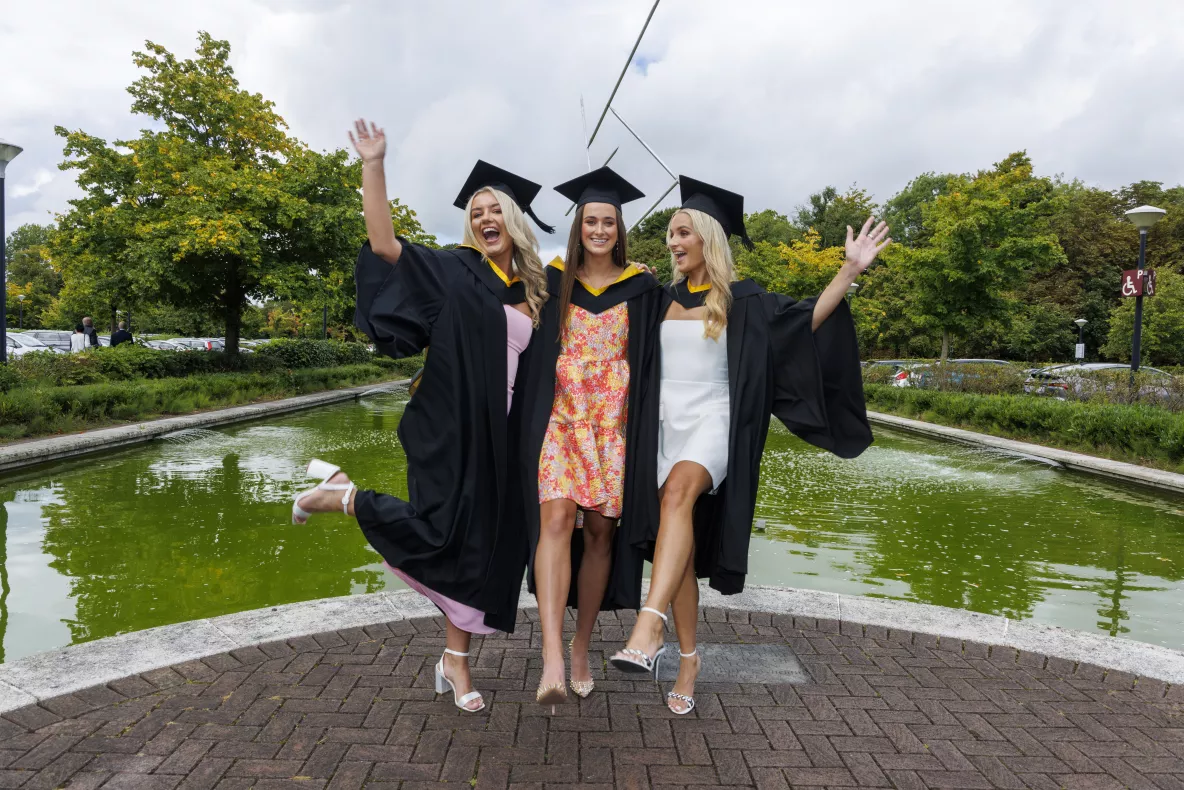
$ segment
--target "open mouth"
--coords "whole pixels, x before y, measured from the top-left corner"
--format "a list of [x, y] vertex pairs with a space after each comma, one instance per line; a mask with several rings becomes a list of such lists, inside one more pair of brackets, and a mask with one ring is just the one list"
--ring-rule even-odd
[[495, 227], [487, 227], [481, 231], [484, 241], [488, 244], [496, 244], [500, 239], [501, 234]]
[[686, 252], [674, 252], [674, 256], [676, 263], [680, 263], [685, 261], [686, 257]]
[[608, 238], [603, 238], [591, 237], [590, 240], [593, 246], [600, 247], [606, 246], [608, 242]]

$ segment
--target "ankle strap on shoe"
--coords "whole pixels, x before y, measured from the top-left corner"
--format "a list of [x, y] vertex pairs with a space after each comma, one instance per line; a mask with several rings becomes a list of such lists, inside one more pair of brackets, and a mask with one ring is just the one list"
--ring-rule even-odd
[[444, 653], [459, 657], [469, 657], [470, 654], [466, 652], [460, 652], [445, 648]]
[[685, 658], [694, 657], [698, 653], [697, 648], [690, 653], [682, 653], [680, 650], [679, 654], [681, 658]]
[[653, 608], [648, 606], [644, 606], [638, 611], [643, 612], [647, 612], [655, 614], [664, 622], [668, 622], [668, 618], [664, 613]]

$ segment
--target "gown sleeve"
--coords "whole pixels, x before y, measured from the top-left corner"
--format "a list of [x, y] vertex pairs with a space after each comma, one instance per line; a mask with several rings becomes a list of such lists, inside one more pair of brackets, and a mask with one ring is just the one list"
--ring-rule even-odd
[[788, 429], [807, 442], [847, 459], [857, 456], [872, 443], [872, 433], [867, 420], [858, 347], [853, 321], [846, 301], [841, 302], [827, 320], [814, 332], [811, 327], [815, 299], [796, 301], [781, 294], [761, 294], [768, 327], [773, 360], [773, 413]]
[[427, 347], [432, 327], [450, 291], [450, 286], [463, 265], [459, 257], [450, 251], [435, 250], [400, 239], [403, 251], [395, 265], [373, 253], [368, 242], [361, 248], [355, 269], [357, 294], [354, 324], [373, 341], [380, 352], [395, 359], [415, 355]]

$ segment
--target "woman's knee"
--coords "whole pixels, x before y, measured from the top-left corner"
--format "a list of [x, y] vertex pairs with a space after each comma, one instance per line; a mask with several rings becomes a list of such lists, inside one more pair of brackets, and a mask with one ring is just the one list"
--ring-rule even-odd
[[552, 507], [542, 510], [540, 521], [540, 538], [545, 539], [569, 539], [571, 534], [575, 527], [575, 513], [574, 508]]
[[697, 499], [704, 491], [702, 482], [697, 476], [689, 475], [672, 476], [668, 480], [662, 492], [661, 507], [662, 511], [682, 511], [692, 509]]
[[605, 555], [610, 554], [614, 529], [614, 524], [610, 523], [600, 524], [593, 524], [586, 520], [583, 529], [584, 552]]

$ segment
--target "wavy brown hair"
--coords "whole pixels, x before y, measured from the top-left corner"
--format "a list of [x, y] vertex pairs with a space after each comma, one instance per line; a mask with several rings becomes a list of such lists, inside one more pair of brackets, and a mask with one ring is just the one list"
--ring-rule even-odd
[[[582, 229], [586, 204], [579, 207], [570, 229], [559, 296], [560, 326], [560, 341], [566, 335], [570, 307], [577, 271], [583, 262]], [[617, 234], [617, 240], [612, 253], [613, 263], [623, 271], [628, 267], [627, 256], [627, 235], [624, 231], [623, 216], [619, 207], [615, 207]]]

